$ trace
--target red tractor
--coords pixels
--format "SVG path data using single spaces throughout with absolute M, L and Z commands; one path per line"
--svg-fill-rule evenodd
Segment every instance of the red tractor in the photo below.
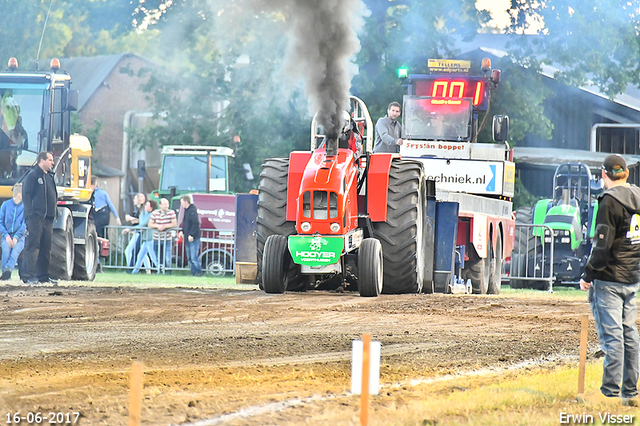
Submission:
M 313 288 L 357 288 L 361 296 L 375 297 L 382 293 L 414 293 L 434 291 L 431 276 L 425 270 L 429 253 L 427 238 L 427 183 L 422 162 L 403 158 L 396 154 L 372 154 L 373 138 L 373 124 L 365 104 L 359 98 L 351 97 L 351 110 L 345 113 L 345 125 L 339 137 L 325 137 L 314 119 L 312 126 L 311 151 L 291 153 L 289 158 L 275 158 L 266 160 L 261 168 L 257 210 L 257 266 L 261 287 L 268 293 L 282 293 L 287 290 L 302 291 Z

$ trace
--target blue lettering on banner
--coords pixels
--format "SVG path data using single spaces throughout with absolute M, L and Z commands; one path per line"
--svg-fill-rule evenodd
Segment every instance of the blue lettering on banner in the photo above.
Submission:
M 490 192 L 491 192 L 495 191 L 496 181 L 496 165 L 489 165 L 490 169 L 492 173 L 492 177 L 488 184 L 487 183 L 486 190 Z

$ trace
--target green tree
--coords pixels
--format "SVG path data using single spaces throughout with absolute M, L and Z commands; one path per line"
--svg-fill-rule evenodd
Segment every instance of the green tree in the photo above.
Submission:
M 283 38 L 285 24 L 279 14 L 269 13 L 245 14 L 239 4 L 228 2 L 224 11 L 198 8 L 197 1 L 168 12 L 166 20 L 157 24 L 164 29 L 159 38 L 165 47 L 170 46 L 164 58 L 170 64 L 164 73 L 148 69 L 141 71 L 150 78 L 144 87 L 159 124 L 131 134 L 133 143 L 139 147 L 172 144 L 195 144 L 228 146 L 236 149 L 237 164 L 250 163 L 256 176 L 264 157 L 285 156 L 294 149 L 308 149 L 310 138 L 307 103 L 299 85 L 292 84 L 282 72 L 286 42 Z M 237 146 L 231 141 L 235 135 L 240 136 L 241 144 Z M 229 25 L 241 18 L 249 21 L 241 25 Z M 241 190 L 257 186 L 257 180 L 247 184 Z M 227 35 L 223 41 L 217 35 L 222 32 Z M 175 29 L 171 22 L 182 22 Z M 238 176 L 245 173 L 237 169 Z
M 142 146 L 154 139 L 164 143 L 201 143 L 231 145 L 232 135 L 241 135 L 242 143 L 238 155 L 243 155 L 256 169 L 265 157 L 288 154 L 292 149 L 307 149 L 310 120 L 306 99 L 297 75 L 284 75 L 283 60 L 286 54 L 287 8 L 278 12 L 266 7 L 270 1 L 226 1 L 182 0 L 170 2 L 156 1 L 153 5 L 135 9 L 137 26 L 144 22 L 146 30 L 141 33 L 147 46 L 163 46 L 159 54 L 144 52 L 171 71 L 164 77 L 152 78 L 147 86 L 158 117 L 165 116 L 165 128 L 152 129 L 137 138 Z M 508 114 L 511 118 L 511 140 L 516 143 L 529 134 L 549 139 L 554 131 L 542 103 L 551 94 L 545 89 L 538 71 L 543 64 L 554 63 L 564 67 L 558 78 L 572 85 L 584 84 L 588 77 L 602 85 L 610 95 L 620 92 L 628 83 L 637 81 L 637 40 L 634 36 L 637 17 L 627 2 L 599 1 L 593 11 L 586 4 L 569 6 L 566 1 L 513 0 L 511 33 L 523 32 L 535 16 L 540 16 L 545 24 L 544 37 L 525 37 L 516 44 L 507 47 L 511 55 L 497 65 L 503 70 L 503 79 L 492 100 L 490 114 Z M 361 50 L 355 58 L 360 72 L 353 78 L 352 91 L 366 102 L 374 119 L 384 115 L 388 102 L 402 99 L 405 90 L 396 75 L 398 67 L 405 66 L 413 73 L 426 73 L 426 59 L 454 57 L 463 52 L 456 50 L 456 40 L 470 41 L 490 18 L 488 12 L 476 9 L 474 0 L 456 0 L 434 4 L 425 0 L 399 0 L 387 2 L 364 0 L 370 12 L 360 35 Z M 479 140 L 491 140 L 489 120 Z M 217 113 L 211 105 L 224 101 L 228 103 L 223 111 Z
M 365 30 L 361 37 L 361 50 L 358 56 L 359 74 L 353 79 L 354 92 L 369 104 L 371 114 L 376 117 L 385 115 L 388 103 L 392 101 L 401 101 L 406 90 L 402 88 L 402 82 L 397 76 L 398 67 L 407 67 L 412 74 L 427 73 L 426 62 L 427 58 L 448 58 L 460 53 L 454 47 L 454 39 L 471 40 L 477 33 L 481 25 L 487 22 L 490 18 L 486 11 L 476 11 L 474 0 L 454 0 L 446 2 L 436 2 L 425 0 L 409 0 L 389 2 L 381 2 L 374 0 L 365 0 L 366 4 L 371 13 L 366 19 Z
M 80 120 L 77 113 L 73 112 L 71 116 L 71 132 L 72 134 L 76 133 L 84 135 L 89 139 L 92 149 L 95 149 L 99 142 L 100 135 L 103 127 L 103 120 L 94 120 L 94 126 L 85 129 L 84 125 Z
M 0 5 L 0 13 L 6 24 L 0 27 L 0 39 L 6 41 L 0 45 L 0 61 L 5 63 L 12 56 L 18 59 L 21 69 L 35 69 L 35 61 L 39 58 L 38 68 L 46 68 L 49 64 L 42 64 L 46 58 L 57 57 L 84 56 L 118 53 L 129 50 L 143 50 L 157 36 L 157 32 L 152 31 L 144 33 L 134 32 L 136 23 L 145 15 L 145 9 L 141 6 L 156 7 L 161 4 L 162 0 L 136 0 L 117 2 L 106 0 L 87 0 L 80 2 L 65 0 L 1 0 Z
M 552 65 L 558 68 L 554 78 L 573 86 L 595 85 L 611 98 L 625 90 L 628 84 L 638 85 L 640 81 L 640 39 L 637 34 L 640 23 L 640 0 L 598 0 L 586 2 L 575 2 L 564 0 L 512 0 L 510 12 L 512 25 L 509 30 L 514 34 L 538 29 L 539 37 L 523 37 L 513 49 L 514 54 L 520 64 L 536 69 L 543 65 Z

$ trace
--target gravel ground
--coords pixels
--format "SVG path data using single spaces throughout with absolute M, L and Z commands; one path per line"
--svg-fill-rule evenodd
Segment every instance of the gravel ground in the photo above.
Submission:
M 345 410 L 345 424 L 356 424 L 357 400 L 349 394 L 351 342 L 366 333 L 382 343 L 381 383 L 384 388 L 413 379 L 434 377 L 453 372 L 505 367 L 535 359 L 573 357 L 578 355 L 580 316 L 590 312 L 585 301 L 541 293 L 533 296 L 413 295 L 386 295 L 376 298 L 362 298 L 353 293 L 308 292 L 267 295 L 251 286 L 244 290 L 183 288 L 88 287 L 71 285 L 56 287 L 0 286 L 0 421 L 6 422 L 7 413 L 80 413 L 76 425 L 128 425 L 129 373 L 133 361 L 144 362 L 142 425 L 199 424 L 254 425 L 324 424 L 322 412 Z M 401 386 L 379 396 L 376 403 L 385 406 L 385 398 L 396 400 L 402 393 Z M 597 340 L 591 326 L 590 343 Z

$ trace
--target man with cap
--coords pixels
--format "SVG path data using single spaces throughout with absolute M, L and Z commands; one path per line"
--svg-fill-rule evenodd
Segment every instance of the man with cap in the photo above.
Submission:
M 624 158 L 617 154 L 607 155 L 603 163 L 601 174 L 606 190 L 598 196 L 598 207 L 595 232 L 592 251 L 586 264 L 580 284 L 581 289 L 589 292 L 589 299 L 601 347 L 604 353 L 602 384 L 599 392 L 588 395 L 578 396 L 578 400 L 590 402 L 615 401 L 615 398 L 622 398 L 622 406 L 638 406 L 638 390 L 640 339 L 636 323 L 637 313 L 636 299 L 640 281 L 640 188 L 627 183 L 629 172 Z

